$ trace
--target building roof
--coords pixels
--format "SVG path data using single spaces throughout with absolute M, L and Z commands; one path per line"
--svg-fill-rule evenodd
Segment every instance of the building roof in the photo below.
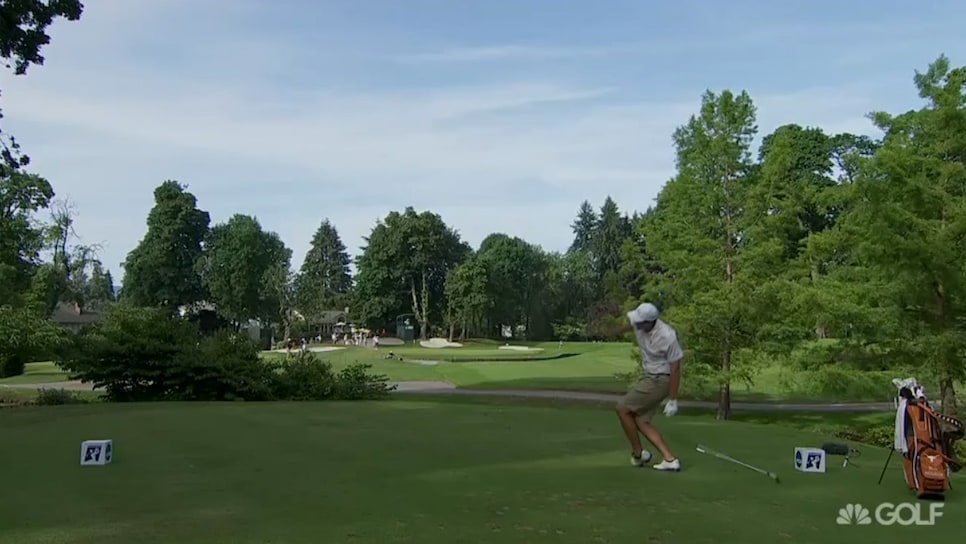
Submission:
M 320 313 L 318 320 L 320 324 L 336 324 L 340 322 L 345 320 L 345 312 L 341 311 L 333 310 L 328 310 Z

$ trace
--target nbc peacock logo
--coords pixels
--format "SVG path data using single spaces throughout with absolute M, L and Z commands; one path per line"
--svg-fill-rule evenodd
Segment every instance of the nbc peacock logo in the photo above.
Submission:
M 860 504 L 848 504 L 844 507 L 839 509 L 836 523 L 840 525 L 849 525 L 853 524 L 860 525 L 868 525 L 872 523 L 869 510 Z

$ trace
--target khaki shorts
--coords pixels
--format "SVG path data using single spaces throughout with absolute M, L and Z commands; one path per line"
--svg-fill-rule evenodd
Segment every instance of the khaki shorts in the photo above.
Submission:
M 670 375 L 659 375 L 649 374 L 632 387 L 618 403 L 618 407 L 623 407 L 634 413 L 637 419 L 644 422 L 650 422 L 655 414 L 662 401 L 670 395 Z

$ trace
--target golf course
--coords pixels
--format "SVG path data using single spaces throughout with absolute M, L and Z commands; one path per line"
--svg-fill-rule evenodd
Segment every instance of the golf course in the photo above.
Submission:
M 773 422 L 714 421 L 707 415 L 682 415 L 661 420 L 662 429 L 682 460 L 683 471 L 669 474 L 632 466 L 611 410 L 583 406 L 515 401 L 488 402 L 414 397 L 380 402 L 143 404 L 124 406 L 105 404 L 20 408 L 0 411 L 0 424 L 9 447 L 0 451 L 0 465 L 17 469 L 6 471 L 0 493 L 0 544 L 127 542 L 131 543 L 238 544 L 345 542 L 643 542 L 742 543 L 761 538 L 791 542 L 889 543 L 911 538 L 954 538 L 963 531 L 964 497 L 953 490 L 946 499 L 945 514 L 933 527 L 837 526 L 837 510 L 851 502 L 866 505 L 913 500 L 902 482 L 901 463 L 895 457 L 881 485 L 876 484 L 887 450 L 858 445 L 862 453 L 847 470 L 833 460 L 826 475 L 795 472 L 791 456 L 795 446 L 818 446 L 829 437 Z M 78 467 L 77 456 L 81 440 L 110 437 L 116 446 L 113 464 L 103 467 Z M 780 475 L 780 485 L 758 473 L 695 451 L 698 443 Z M 953 488 L 962 488 L 966 479 L 955 475 Z M 38 473 L 49 483 L 38 486 Z
M 397 383 L 444 380 L 465 388 L 557 390 L 561 398 L 539 399 L 395 393 L 390 400 L 349 402 L 201 403 L 85 403 L 0 410 L 0 426 L 8 443 L 21 445 L 0 452 L 0 466 L 18 468 L 5 475 L 0 499 L 0 544 L 123 542 L 127 543 L 402 542 L 623 542 L 633 538 L 651 542 L 744 542 L 762 535 L 790 542 L 893 542 L 910 530 L 941 537 L 958 535 L 966 526 L 960 513 L 966 502 L 955 490 L 966 482 L 958 473 L 935 527 L 871 525 L 839 528 L 834 519 L 846 504 L 874 505 L 914 501 L 903 481 L 899 456 L 893 458 L 881 485 L 876 484 L 889 449 L 841 439 L 843 429 L 888 428 L 895 412 L 839 413 L 738 412 L 731 421 L 715 421 L 711 412 L 690 409 L 659 424 L 684 466 L 679 474 L 632 467 L 611 404 L 568 401 L 566 391 L 619 391 L 627 386 L 612 375 L 632 369 L 628 344 L 541 344 L 543 357 L 570 355 L 541 361 L 482 342 L 451 349 L 408 347 L 339 349 L 316 354 L 337 367 L 364 361 Z M 23 375 L 0 381 L 0 394 L 23 400 L 40 388 L 67 384 L 69 376 L 51 363 L 32 363 Z M 830 457 L 827 474 L 807 474 L 794 470 L 794 447 L 818 447 L 828 441 L 847 443 L 861 453 L 844 469 L 840 457 Z M 78 467 L 78 444 L 95 437 L 113 439 L 115 458 L 105 467 Z M 746 400 L 787 400 L 775 378 L 783 369 L 764 369 L 769 379 L 745 391 Z M 739 465 L 695 451 L 699 444 L 780 476 L 781 483 Z M 74 392 L 81 400 L 97 400 L 95 391 Z M 35 485 L 37 473 L 56 485 Z M 458 354 L 478 362 L 447 362 Z M 287 355 L 264 352 L 266 360 Z
M 459 348 L 425 348 L 418 345 L 385 346 L 378 349 L 324 345 L 312 346 L 323 351 L 314 354 L 320 359 L 329 362 L 337 370 L 354 363 L 371 364 L 373 373 L 384 375 L 392 382 L 446 382 L 459 388 L 478 389 L 514 389 L 623 393 L 630 383 L 626 375 L 634 371 L 636 364 L 631 343 L 552 342 L 514 343 L 528 351 L 500 349 L 503 343 L 477 340 L 465 343 Z M 749 367 L 751 384 L 736 380 L 732 385 L 732 398 L 739 402 L 839 403 L 847 402 L 890 402 L 894 391 L 890 381 L 897 376 L 896 372 L 846 372 L 831 368 L 808 370 L 776 363 Z M 24 374 L 0 380 L 0 400 L 5 395 L 3 386 L 39 383 L 52 384 L 69 381 L 69 376 L 52 362 L 29 363 Z M 717 400 L 717 385 L 705 379 L 695 379 L 693 375 L 682 381 L 682 398 L 709 401 Z M 283 359 L 287 356 L 284 352 L 262 352 L 266 360 Z M 7 388 L 7 396 L 15 394 Z
M 964 3 L 860 5 L 715 4 L 478 2 L 235 2 L 0 0 L 0 55 L 8 74 L 0 89 L 0 544 L 959 544 L 966 534 L 966 67 L 962 64 Z

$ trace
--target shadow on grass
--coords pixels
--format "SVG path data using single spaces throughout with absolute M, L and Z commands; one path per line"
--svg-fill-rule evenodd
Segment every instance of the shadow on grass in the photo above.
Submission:
M 512 355 L 503 355 L 461 356 L 440 356 L 420 354 L 418 358 L 428 360 L 453 363 L 475 363 L 498 362 L 534 362 L 560 360 L 570 358 L 579 355 L 578 353 L 559 353 L 555 354 Z
M 617 377 L 598 376 L 550 377 L 542 376 L 501 380 L 493 380 L 461 384 L 461 389 L 507 390 L 547 390 L 623 394 L 632 384 Z M 736 384 L 731 387 L 731 402 L 750 403 L 776 403 L 809 404 L 884 402 L 891 400 L 885 396 L 877 398 L 867 395 L 857 396 L 829 394 L 814 395 L 810 396 L 795 392 L 760 390 L 742 385 Z M 715 402 L 719 401 L 719 391 L 713 387 L 689 387 L 687 383 L 683 383 L 679 399 L 693 401 Z
M 496 380 L 466 384 L 460 387 L 466 389 L 505 390 L 525 390 L 523 389 L 605 393 L 612 394 L 624 394 L 632 384 L 617 377 L 599 376 L 576 376 L 574 377 L 539 377 Z M 792 401 L 779 395 L 736 388 L 732 390 L 732 400 L 736 402 L 763 402 Z M 679 398 L 686 400 L 715 402 L 719 399 L 717 391 L 710 389 L 699 390 L 684 388 Z M 820 403 L 826 401 L 811 399 L 802 399 L 802 403 Z
M 460 387 L 464 389 L 509 390 L 524 390 L 528 389 L 585 392 L 613 393 L 618 394 L 626 392 L 629 386 L 626 382 L 613 377 L 594 376 L 586 377 L 544 377 L 522 378 L 502 380 L 495 380 L 472 383 L 467 383 Z

